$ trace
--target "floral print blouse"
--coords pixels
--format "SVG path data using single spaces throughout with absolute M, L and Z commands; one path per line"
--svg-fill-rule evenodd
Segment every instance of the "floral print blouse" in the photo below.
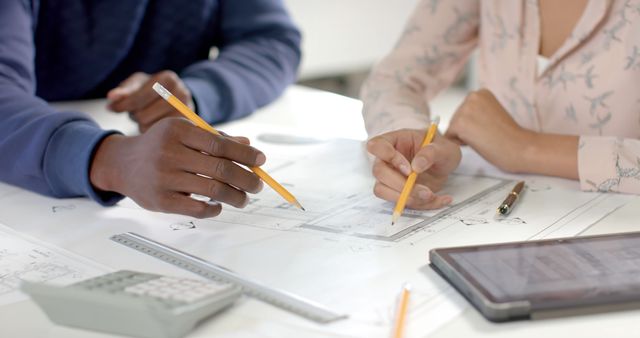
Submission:
M 423 0 L 419 4 L 395 48 L 374 70 L 362 89 L 365 125 L 370 136 L 404 128 L 425 128 L 429 119 L 428 102 L 453 82 L 474 50 L 479 49 L 478 69 L 481 86 L 492 91 L 502 105 L 522 127 L 538 132 L 579 135 L 578 165 L 581 188 L 585 190 L 622 192 L 640 194 L 640 0 L 590 0 L 569 37 L 549 59 L 548 68 L 539 74 L 536 68 L 540 41 L 540 16 L 538 0 Z

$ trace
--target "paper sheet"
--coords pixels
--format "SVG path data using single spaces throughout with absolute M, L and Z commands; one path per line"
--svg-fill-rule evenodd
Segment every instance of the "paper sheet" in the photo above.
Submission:
M 84 258 L 67 251 L 19 233 L 4 225 L 0 224 L 0 305 L 5 305 L 25 300 L 28 296 L 19 291 L 21 281 L 43 282 L 61 285 L 69 284 L 104 273 L 106 269 Z
M 306 207 L 307 213 L 297 210 L 268 188 L 253 198 L 245 210 L 226 208 L 218 218 L 170 223 L 154 217 L 155 228 L 145 234 L 159 241 L 179 247 L 273 286 L 303 295 L 338 311 L 350 314 L 349 320 L 320 327 L 283 315 L 271 319 L 329 333 L 359 337 L 386 337 L 392 325 L 397 294 L 405 280 L 412 284 L 416 294 L 411 305 L 409 336 L 425 336 L 456 316 L 467 304 L 459 295 L 426 266 L 428 250 L 434 247 L 523 240 L 553 236 L 573 236 L 628 201 L 630 196 L 583 193 L 573 189 L 557 188 L 554 182 L 541 178 L 528 178 L 526 191 L 511 215 L 505 218 L 494 218 L 496 208 L 512 189 L 515 181 L 496 178 L 452 175 L 445 192 L 454 196 L 453 206 L 439 210 L 422 212 L 408 210 L 395 226 L 390 225 L 393 204 L 376 199 L 371 192 L 373 184 L 368 161 L 360 142 L 342 140 L 294 148 L 295 153 L 286 151 L 292 147 L 257 144 L 271 156 L 264 169 L 287 187 Z M 137 208 L 125 202 L 122 206 L 132 212 Z M 256 310 L 249 306 L 245 316 Z
M 83 199 L 56 200 L 24 192 L 1 199 L 9 213 L 0 216 L 6 224 L 22 224 L 23 228 L 39 233 L 45 220 L 50 230 L 46 236 L 56 242 L 68 242 L 70 233 L 79 239 L 91 237 L 94 243 L 120 232 L 133 231 L 216 263 L 268 285 L 289 291 L 350 315 L 348 320 L 325 325 L 319 325 L 253 300 L 248 300 L 208 327 L 207 333 L 223 337 L 236 337 L 241 326 L 251 335 L 251 327 L 289 328 L 272 334 L 289 338 L 294 331 L 353 337 L 388 337 L 392 324 L 397 296 L 404 281 L 412 284 L 415 296 L 411 302 L 407 337 L 424 337 L 457 316 L 467 305 L 463 298 L 427 266 L 429 250 L 436 247 L 477 244 L 575 235 L 636 197 L 626 195 L 586 193 L 556 185 L 554 179 L 528 177 L 526 190 L 510 217 L 494 219 L 496 209 L 515 183 L 501 178 L 453 176 L 446 189 L 454 196 L 454 205 L 442 210 L 422 212 L 408 210 L 396 227 L 390 225 L 393 204 L 376 199 L 372 193 L 373 182 L 368 161 L 361 142 L 343 140 L 299 145 L 273 145 L 254 138 L 252 143 L 269 155 L 265 170 L 289 189 L 308 210 L 304 212 L 292 208 L 266 186 L 263 192 L 252 197 L 251 204 L 243 210 L 225 206 L 221 216 L 205 220 L 145 211 L 127 199 L 114 208 L 103 208 Z M 113 266 L 119 266 L 113 255 L 87 247 L 83 249 Z M 132 250 L 128 255 L 141 255 Z

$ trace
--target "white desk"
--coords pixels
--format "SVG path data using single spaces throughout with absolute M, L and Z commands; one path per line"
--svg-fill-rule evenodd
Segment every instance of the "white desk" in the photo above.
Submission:
M 36 206 L 49 199 L 33 194 L 20 193 L 22 204 L 12 201 L 14 207 L 22 208 L 26 211 L 22 217 L 10 216 L 5 203 L 0 198 L 0 222 L 25 233 L 50 242 L 114 268 L 155 271 L 161 273 L 189 276 L 189 274 L 125 248 L 115 246 L 105 239 L 113 234 L 128 231 L 139 225 L 127 218 L 112 218 L 107 210 L 80 199 L 70 201 L 84 207 L 84 217 L 67 218 L 62 214 L 48 224 L 46 219 L 37 215 L 46 213 Z M 360 115 L 361 104 L 357 101 L 332 94 L 296 87 L 292 87 L 279 101 L 244 120 L 225 125 L 220 128 L 233 133 L 252 130 L 256 126 L 269 126 L 269 130 L 277 132 L 279 128 L 292 127 L 301 135 L 317 137 L 341 137 L 361 140 L 365 138 Z M 640 311 L 634 311 L 541 321 L 526 321 L 503 324 L 493 324 L 485 320 L 472 307 L 467 307 L 462 314 L 436 331 L 432 337 L 470 337 L 474 336 L 511 337 L 567 336 L 578 334 L 583 337 L 622 336 L 637 336 L 637 321 Z M 281 311 L 255 301 L 244 301 L 228 312 L 198 328 L 189 338 L 217 336 L 232 337 L 258 336 L 289 337 L 323 337 L 327 334 L 295 324 L 284 324 L 268 319 L 281 315 Z M 66 328 L 52 325 L 31 301 L 0 307 L 0 337 L 38 338 L 43 337 L 108 337 L 108 335 Z M 636 198 L 633 202 L 604 217 L 585 233 L 589 234 L 640 230 L 638 220 L 640 200 Z M 108 115 L 101 111 L 101 102 L 87 102 L 73 106 L 91 112 L 104 125 L 111 125 L 128 132 L 135 132 L 134 125 L 124 116 Z M 450 97 L 446 102 L 440 101 L 435 105 L 438 111 L 450 111 L 455 104 Z M 154 220 L 178 218 L 176 216 L 147 213 L 149 219 Z M 360 337 L 357 333 L 344 336 Z M 236 257 L 224 257 L 233 262 Z M 419 318 L 427 322 L 432 318 Z

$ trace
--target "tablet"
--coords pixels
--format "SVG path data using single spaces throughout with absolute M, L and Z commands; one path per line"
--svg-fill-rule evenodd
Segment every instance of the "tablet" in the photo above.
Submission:
M 640 308 L 640 232 L 621 234 L 473 246 L 435 249 L 430 251 L 430 264 L 477 308 L 490 321 L 503 321 L 526 318 L 549 317 L 634 308 Z

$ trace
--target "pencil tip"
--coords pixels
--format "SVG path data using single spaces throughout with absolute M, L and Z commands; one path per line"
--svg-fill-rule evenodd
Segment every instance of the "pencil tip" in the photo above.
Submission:
M 294 204 L 296 205 L 294 206 L 296 206 L 303 211 L 306 211 L 306 209 L 296 200 Z
M 392 216 L 392 220 L 391 224 L 392 226 L 395 225 L 396 222 L 400 215 L 398 213 L 394 212 Z

